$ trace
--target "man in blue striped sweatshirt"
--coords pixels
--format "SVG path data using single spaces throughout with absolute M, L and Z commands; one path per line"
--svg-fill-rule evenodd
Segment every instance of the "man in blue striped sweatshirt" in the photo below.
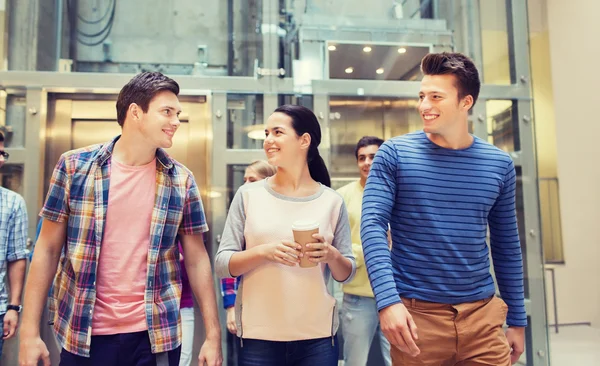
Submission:
M 392 365 L 485 365 L 506 366 L 517 361 L 524 349 L 524 328 L 527 322 L 524 301 L 522 258 L 515 211 L 516 173 L 509 154 L 468 133 L 468 112 L 476 102 L 480 87 L 478 72 L 472 61 L 460 53 L 428 54 L 421 62 L 422 74 L 419 108 L 424 130 L 391 139 L 381 146 L 374 160 L 365 188 L 362 208 L 361 233 L 366 266 L 375 296 L 382 330 L 392 345 Z M 488 226 L 495 275 L 502 299 L 495 296 L 495 286 L 490 270 L 489 252 L 486 237 Z M 389 222 L 394 246 L 390 254 L 386 234 Z M 505 333 L 502 327 L 506 320 L 509 327 Z

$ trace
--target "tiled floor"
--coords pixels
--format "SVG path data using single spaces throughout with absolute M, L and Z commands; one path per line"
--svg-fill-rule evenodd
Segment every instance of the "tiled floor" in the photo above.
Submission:
M 554 328 L 549 328 L 551 363 L 552 366 L 600 366 L 600 328 L 595 328 L 587 326 L 574 326 L 570 327 L 561 327 L 558 334 L 554 334 Z

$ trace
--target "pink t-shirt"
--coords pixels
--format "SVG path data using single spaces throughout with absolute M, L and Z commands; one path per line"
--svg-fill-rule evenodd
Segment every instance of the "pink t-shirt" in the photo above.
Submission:
M 142 166 L 127 166 L 112 159 L 107 213 L 103 238 L 98 263 L 96 285 L 97 293 L 92 322 L 92 335 L 105 335 L 136 332 L 148 329 L 146 320 L 144 299 L 147 275 L 147 261 L 150 239 L 150 228 L 156 190 L 156 160 Z

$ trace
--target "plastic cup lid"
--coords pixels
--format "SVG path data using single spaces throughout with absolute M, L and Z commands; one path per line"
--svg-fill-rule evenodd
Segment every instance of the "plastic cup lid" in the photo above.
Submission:
M 292 230 L 300 231 L 304 231 L 318 229 L 320 224 L 316 221 L 312 220 L 297 220 L 299 221 L 295 221 L 292 225 Z

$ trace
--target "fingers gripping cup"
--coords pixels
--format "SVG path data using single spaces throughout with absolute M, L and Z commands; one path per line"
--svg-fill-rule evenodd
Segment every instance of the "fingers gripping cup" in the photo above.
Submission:
M 319 230 L 319 222 L 312 220 L 297 220 L 292 225 L 292 229 L 295 243 L 296 242 L 302 246 L 302 253 L 309 251 L 314 251 L 315 249 L 306 248 L 306 244 L 318 241 L 311 236 L 314 234 L 318 234 Z M 318 263 L 311 262 L 308 257 L 304 255 L 300 260 L 300 267 L 304 268 L 313 267 L 317 266 Z

